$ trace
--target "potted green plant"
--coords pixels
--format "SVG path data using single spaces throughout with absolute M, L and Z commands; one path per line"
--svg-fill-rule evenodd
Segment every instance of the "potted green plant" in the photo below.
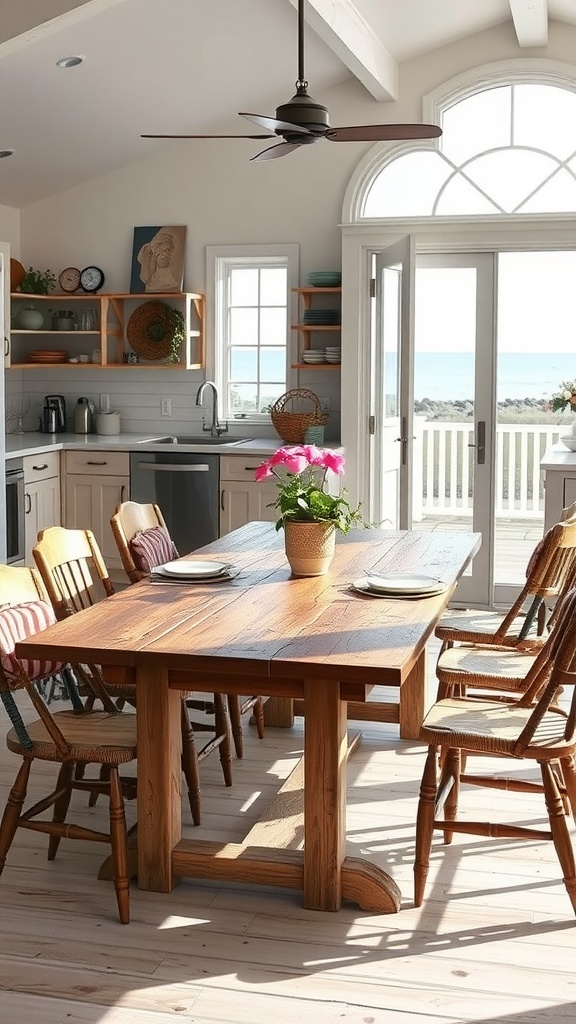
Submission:
M 30 294 L 39 295 L 46 295 L 56 286 L 56 278 L 51 270 L 41 271 L 29 267 L 25 274 L 19 287 L 19 291 Z

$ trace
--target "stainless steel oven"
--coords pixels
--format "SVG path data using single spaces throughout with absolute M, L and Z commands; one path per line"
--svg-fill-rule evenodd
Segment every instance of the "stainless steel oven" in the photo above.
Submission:
M 23 463 L 22 459 L 11 459 L 6 461 L 6 537 L 7 563 L 14 563 L 25 559 L 25 541 L 24 478 Z

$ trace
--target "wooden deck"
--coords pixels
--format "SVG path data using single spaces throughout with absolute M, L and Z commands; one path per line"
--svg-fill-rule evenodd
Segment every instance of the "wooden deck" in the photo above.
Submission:
M 20 831 L 0 882 L 0 1024 L 37 1020 L 43 1024 L 170 1024 L 178 1020 L 196 1024 L 302 1024 L 461 1024 L 555 1024 L 576 1018 L 574 967 L 576 925 L 551 844 L 457 836 L 450 848 L 436 842 L 425 903 L 418 911 L 412 905 L 412 872 L 416 803 L 424 751 L 419 743 L 398 740 L 396 726 L 361 723 L 363 737 L 348 764 L 348 854 L 371 859 L 392 874 L 404 894 L 398 915 L 369 915 L 349 905 L 336 914 L 303 911 L 299 894 L 288 891 L 184 881 L 169 895 L 131 890 L 132 923 L 119 925 L 112 886 L 96 878 L 106 848 L 63 841 L 56 862 L 45 861 L 46 837 Z M 247 757 L 234 765 L 234 787 L 224 789 L 217 757 L 203 764 L 203 825 L 186 833 L 195 838 L 242 840 L 302 754 L 301 720 L 291 731 L 269 729 L 259 742 L 253 728 L 246 728 Z M 537 798 L 476 789 L 463 792 L 462 803 L 476 819 L 490 808 L 503 819 L 545 823 L 543 807 Z M 0 752 L 0 803 L 2 807 L 18 761 L 1 743 Z M 89 809 L 84 795 L 74 794 L 74 807 L 90 823 L 106 820 L 104 801 Z M 134 820 L 135 806 L 128 804 L 129 824 Z

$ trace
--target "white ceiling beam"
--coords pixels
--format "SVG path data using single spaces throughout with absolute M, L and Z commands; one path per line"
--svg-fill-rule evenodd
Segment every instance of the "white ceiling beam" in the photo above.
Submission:
M 542 47 L 548 45 L 548 7 L 547 0 L 509 0 L 513 21 L 520 48 L 533 47 Z
M 396 63 L 371 26 L 356 8 L 352 0 L 306 0 L 304 11 L 305 20 L 316 33 L 330 48 L 377 101 L 396 100 L 398 91 L 398 69 Z M 290 0 L 294 7 L 298 7 L 298 0 Z
M 2 56 L 21 48 L 42 35 L 57 32 L 63 27 L 85 19 L 108 7 L 124 2 L 124 0 L 27 0 L 26 5 L 20 0 L 0 0 L 2 4 L 2 19 L 0 23 L 0 42 Z

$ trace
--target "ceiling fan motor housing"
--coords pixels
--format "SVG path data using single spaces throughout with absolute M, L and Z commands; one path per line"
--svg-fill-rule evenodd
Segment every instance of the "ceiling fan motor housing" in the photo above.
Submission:
M 311 136 L 305 133 L 301 135 L 280 129 L 276 133 L 281 136 L 288 142 L 296 141 L 302 144 L 315 141 L 314 135 L 323 136 L 330 127 L 328 109 L 315 101 L 307 92 L 305 86 L 298 86 L 296 94 L 291 98 L 289 102 L 281 105 L 276 110 L 276 119 L 299 126 L 315 134 Z

